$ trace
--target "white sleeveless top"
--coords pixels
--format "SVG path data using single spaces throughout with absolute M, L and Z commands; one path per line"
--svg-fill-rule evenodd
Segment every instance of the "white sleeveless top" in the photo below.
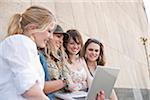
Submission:
M 90 85 L 92 80 L 88 71 L 87 66 L 84 59 L 80 58 L 73 64 L 70 64 L 69 67 L 71 71 L 71 75 L 70 73 L 73 83 L 75 83 L 77 86 L 75 90 L 80 90 L 89 88 Z M 78 66 L 78 68 L 76 69 L 73 68 L 75 67 Z

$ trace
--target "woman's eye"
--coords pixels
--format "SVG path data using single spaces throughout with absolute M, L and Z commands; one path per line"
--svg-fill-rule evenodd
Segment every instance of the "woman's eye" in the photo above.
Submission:
M 74 45 L 74 43 L 70 43 L 70 45 Z
M 93 49 L 88 49 L 89 51 L 93 51 Z
M 61 36 L 56 36 L 59 38 L 61 38 Z
M 79 41 L 77 44 L 78 45 L 80 45 Z
M 95 52 L 98 52 L 100 50 L 95 50 Z
M 51 30 L 48 30 L 49 33 L 51 33 Z

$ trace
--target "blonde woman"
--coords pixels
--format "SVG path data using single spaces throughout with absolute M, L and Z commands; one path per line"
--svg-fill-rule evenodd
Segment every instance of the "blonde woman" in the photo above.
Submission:
M 0 100 L 48 100 L 48 99 L 43 92 L 44 84 L 44 73 L 41 65 L 40 62 L 38 54 L 37 47 L 42 48 L 44 48 L 49 37 L 52 37 L 53 30 L 55 29 L 55 19 L 52 13 L 48 10 L 44 8 L 36 6 L 32 6 L 27 9 L 21 14 L 15 14 L 12 18 L 12 20 L 8 28 L 8 37 L 0 43 Z
M 49 40 L 45 49 L 45 55 L 48 66 L 48 77 L 50 78 L 51 82 L 49 81 L 46 82 L 50 84 L 53 86 L 48 85 L 48 84 L 46 85 L 44 91 L 45 89 L 46 93 L 55 92 L 59 92 L 57 91 L 62 92 L 64 90 L 66 90 L 67 86 L 68 80 L 70 80 L 69 76 L 69 72 L 66 62 L 66 55 L 64 51 L 63 44 L 63 38 L 67 36 L 68 36 L 63 30 L 60 25 L 57 25 L 57 27 L 53 34 L 53 38 Z M 56 83 L 51 83 L 54 82 Z

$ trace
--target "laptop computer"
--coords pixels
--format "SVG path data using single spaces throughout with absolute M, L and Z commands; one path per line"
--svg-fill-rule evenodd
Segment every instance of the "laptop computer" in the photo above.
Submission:
M 84 100 L 85 100 L 86 95 L 87 97 L 87 92 L 83 91 L 74 91 L 76 92 L 66 93 L 54 93 L 55 96 L 61 99 L 66 100 L 80 100 L 78 99 L 82 100 L 81 99 Z
M 70 93 L 55 93 L 55 96 L 62 99 L 67 100 L 77 100 L 81 98 L 83 99 L 81 100 L 94 100 L 92 99 L 96 98 L 97 94 L 100 90 L 103 90 L 105 93 L 105 99 L 109 99 L 111 93 L 113 88 L 119 72 L 120 70 L 119 68 L 103 67 L 99 67 L 99 65 L 96 69 L 93 79 L 93 80 L 88 92 L 82 91 L 78 91 Z
M 96 70 L 92 83 L 90 87 L 87 95 L 86 100 L 94 100 L 92 99 L 96 98 L 98 92 L 100 92 L 100 90 L 103 90 L 105 94 L 105 99 L 109 99 L 110 97 L 110 95 L 114 86 L 115 83 L 120 70 L 119 68 L 114 68 L 110 67 L 106 66 L 108 67 L 97 67 Z

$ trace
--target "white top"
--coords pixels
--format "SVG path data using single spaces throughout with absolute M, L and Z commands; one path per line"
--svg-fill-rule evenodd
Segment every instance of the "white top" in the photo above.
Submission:
M 83 58 L 79 58 L 75 63 L 69 65 L 70 71 L 71 69 L 71 75 L 70 73 L 73 83 L 77 85 L 77 87 L 73 89 L 76 90 L 80 90 L 89 88 L 89 86 L 90 86 L 92 81 L 92 77 L 91 77 L 89 72 L 88 71 L 86 63 L 84 59 Z
M 24 100 L 24 98 L 20 95 L 22 94 L 27 90 L 29 90 L 35 83 L 38 84 L 43 90 L 44 84 L 44 72 L 42 68 L 42 66 L 40 62 L 36 45 L 31 39 L 26 36 L 22 35 L 15 35 L 7 37 L 4 41 L 3 40 L 0 44 L 0 100 Z

